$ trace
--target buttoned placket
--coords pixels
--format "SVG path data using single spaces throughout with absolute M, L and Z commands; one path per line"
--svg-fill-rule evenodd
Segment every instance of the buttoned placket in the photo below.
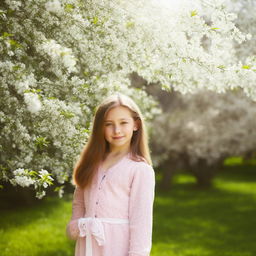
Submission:
M 96 206 L 95 213 L 94 217 L 97 218 L 97 211 L 99 203 L 99 193 L 101 192 L 102 188 L 102 183 L 104 179 L 106 176 L 105 172 L 104 175 L 102 177 L 98 186 L 98 194 L 97 192 L 98 196 L 96 200 Z
M 99 201 L 100 194 L 102 190 L 102 183 L 105 178 L 107 173 L 108 173 L 108 176 L 110 171 L 126 158 L 128 154 L 122 158 L 116 163 L 107 169 L 104 170 L 100 168 L 101 172 L 100 171 L 100 175 L 102 175 L 102 176 L 98 185 L 97 192 L 97 196 L 95 204 L 95 208 L 93 209 L 95 209 L 94 216 L 96 219 L 98 216 L 98 207 L 100 202 Z M 103 172 L 103 176 L 102 174 Z

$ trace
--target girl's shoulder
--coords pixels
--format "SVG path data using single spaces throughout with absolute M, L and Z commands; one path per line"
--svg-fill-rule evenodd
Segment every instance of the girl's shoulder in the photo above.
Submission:
M 138 161 L 131 159 L 129 159 L 129 166 L 130 164 L 129 173 L 131 182 L 135 182 L 135 184 L 154 184 L 155 182 L 155 173 L 153 167 L 145 161 Z
M 135 171 L 144 170 L 153 170 L 153 167 L 149 164 L 147 162 L 144 158 L 140 157 L 135 159 L 130 156 L 131 157 L 128 157 L 129 164 L 131 168 Z

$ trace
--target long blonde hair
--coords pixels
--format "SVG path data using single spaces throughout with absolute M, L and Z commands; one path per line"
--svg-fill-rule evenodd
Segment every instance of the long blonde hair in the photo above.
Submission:
M 97 107 L 93 122 L 92 132 L 87 143 L 83 149 L 81 153 L 80 158 L 75 166 L 73 174 L 73 180 L 75 184 L 82 188 L 85 188 L 91 185 L 94 176 L 98 168 L 100 163 L 104 160 L 109 152 L 109 143 L 105 140 L 104 133 L 104 122 L 106 117 L 109 110 L 118 106 L 123 106 L 129 109 L 135 122 L 138 122 L 138 130 L 134 131 L 132 136 L 130 148 L 131 158 L 136 161 L 145 161 L 149 164 L 152 165 L 148 144 L 148 138 L 146 128 L 144 122 L 143 117 L 139 108 L 135 102 L 129 97 L 125 95 L 121 94 L 117 94 L 108 97 Z

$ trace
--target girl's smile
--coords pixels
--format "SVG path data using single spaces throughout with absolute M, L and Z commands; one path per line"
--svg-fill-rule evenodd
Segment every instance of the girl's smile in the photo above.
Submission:
M 132 136 L 134 131 L 137 130 L 137 126 L 135 120 L 133 119 L 131 111 L 127 108 L 123 106 L 118 106 L 109 110 L 105 119 L 104 131 L 104 135 L 107 142 L 109 143 L 111 152 L 112 151 L 116 151 L 116 150 L 120 151 L 125 151 L 129 149 Z
M 118 137 L 113 137 L 113 139 L 121 139 L 125 136 L 120 136 Z

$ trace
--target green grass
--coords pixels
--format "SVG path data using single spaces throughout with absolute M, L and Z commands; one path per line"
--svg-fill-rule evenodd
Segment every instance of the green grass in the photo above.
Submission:
M 154 217 L 153 246 L 151 256 L 256 256 L 256 170 L 247 169 L 242 166 L 236 167 L 228 167 L 216 177 L 212 188 L 205 190 L 196 189 L 194 177 L 185 173 L 181 173 L 175 176 L 172 188 L 169 192 L 156 191 Z M 48 198 L 35 207 L 1 211 L 0 216 L 0 256 L 69 256 L 74 255 L 74 242 L 67 239 L 65 235 L 65 228 L 71 213 L 71 197 L 66 195 L 64 199 Z
M 219 175 L 214 181 L 214 185 L 212 188 L 205 190 L 196 189 L 194 177 L 186 174 L 181 174 L 175 177 L 175 183 L 171 191 L 167 193 L 157 193 L 155 205 L 154 228 L 153 238 L 154 244 L 152 251 L 152 256 L 256 256 L 256 170 L 238 170 L 235 168 L 230 168 Z
M 61 200 L 57 198 L 47 198 L 38 205 L 34 207 L 1 211 L 0 216 L 0 255 L 4 256 L 74 256 L 73 252 L 74 242 L 67 239 L 65 232 L 65 225 L 70 217 L 71 211 L 71 198 L 67 196 L 65 199 Z

